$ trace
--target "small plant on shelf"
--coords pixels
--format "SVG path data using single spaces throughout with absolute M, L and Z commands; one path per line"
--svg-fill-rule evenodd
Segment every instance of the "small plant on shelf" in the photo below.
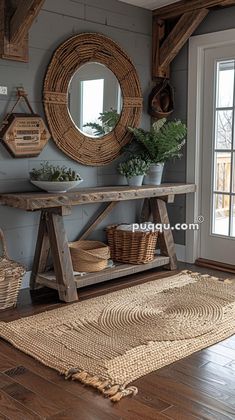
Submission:
M 139 157 L 134 157 L 132 158 L 119 164 L 118 169 L 119 173 L 127 178 L 128 184 L 132 186 L 138 186 L 142 185 L 144 174 L 145 176 L 149 168 L 149 163 Z
M 50 164 L 48 163 L 50 162 L 43 162 L 45 163 L 41 163 L 41 168 L 37 169 L 33 168 L 31 172 L 30 173 L 30 179 L 33 181 L 40 181 L 61 182 L 77 181 L 81 180 L 81 179 L 80 175 L 70 168 L 68 168 L 64 166 L 54 166 Z
M 48 162 L 43 162 L 45 163 L 41 163 L 41 167 L 38 169 L 33 168 L 30 174 L 30 182 L 36 186 L 48 192 L 55 193 L 63 193 L 75 187 L 83 181 L 80 175 L 75 171 L 70 168 L 63 166 L 54 166 Z
M 173 121 L 167 121 L 165 117 L 154 123 L 149 131 L 146 131 L 141 128 L 135 128 L 129 127 L 129 131 L 134 134 L 135 141 L 129 146 L 129 152 L 140 156 L 149 162 L 151 162 L 149 173 L 148 182 L 144 182 L 148 184 L 158 185 L 161 181 L 162 174 L 164 165 L 168 160 L 182 157 L 182 149 L 184 145 L 187 132 L 186 125 L 179 120 Z
M 139 145 L 139 151 L 147 154 L 152 163 L 163 163 L 173 158 L 180 158 L 182 155 L 181 150 L 185 143 L 185 139 L 187 132 L 186 125 L 179 120 L 166 122 L 168 121 L 164 118 L 159 120 L 152 125 L 150 131 L 146 131 L 140 128 L 133 128 L 129 127 L 129 131 L 133 133 L 136 140 Z

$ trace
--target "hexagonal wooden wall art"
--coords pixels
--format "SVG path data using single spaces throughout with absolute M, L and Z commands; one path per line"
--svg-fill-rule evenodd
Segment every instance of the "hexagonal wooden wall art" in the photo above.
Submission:
M 34 157 L 39 155 L 47 143 L 50 137 L 50 134 L 42 118 L 35 114 L 31 115 L 27 114 L 13 113 L 8 116 L 8 117 L 4 123 L 0 132 L 0 137 L 7 149 L 13 157 L 17 158 L 30 157 Z

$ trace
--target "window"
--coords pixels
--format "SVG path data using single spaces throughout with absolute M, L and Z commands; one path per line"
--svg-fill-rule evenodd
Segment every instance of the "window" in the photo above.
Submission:
M 98 119 L 100 115 L 103 111 L 104 87 L 104 79 L 98 79 L 94 80 L 89 80 L 81 81 L 81 115 L 80 122 L 81 120 L 81 125 L 80 129 L 89 135 L 94 135 L 95 130 L 90 127 L 85 127 L 83 126 L 89 123 L 99 123 Z
M 212 234 L 221 235 L 229 237 L 235 237 L 235 151 L 234 128 L 235 96 L 234 92 L 235 82 L 235 60 L 217 62 L 216 97 L 214 133 L 214 141 L 213 156 L 214 160 L 213 189 L 212 224 Z

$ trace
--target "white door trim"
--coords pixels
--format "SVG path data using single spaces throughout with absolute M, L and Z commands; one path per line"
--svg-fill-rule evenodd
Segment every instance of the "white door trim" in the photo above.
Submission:
M 201 201 L 201 164 L 202 132 L 203 91 L 204 59 L 205 50 L 209 48 L 214 48 L 235 43 L 235 29 L 223 31 L 208 34 L 191 37 L 189 40 L 189 52 L 188 75 L 188 119 L 187 123 L 188 127 L 187 150 L 187 166 L 186 179 L 188 183 L 194 183 L 198 186 L 195 195 L 191 194 L 187 194 L 186 199 L 186 217 L 187 223 L 192 223 L 197 220 L 200 215 Z M 199 247 L 200 231 L 186 231 L 186 261 L 193 264 L 199 256 Z

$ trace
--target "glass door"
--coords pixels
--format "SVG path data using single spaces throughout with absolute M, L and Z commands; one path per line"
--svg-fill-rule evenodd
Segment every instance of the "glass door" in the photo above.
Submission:
M 233 214 L 234 204 L 234 177 L 235 173 L 234 168 L 234 137 L 233 133 L 234 121 L 234 109 L 235 105 L 234 100 L 235 96 L 234 94 L 235 60 L 223 61 L 217 62 L 216 77 L 216 103 L 214 117 L 214 146 L 213 157 L 214 163 L 213 167 L 214 171 L 213 176 L 213 201 L 211 218 L 212 222 L 212 226 L 211 233 L 215 235 L 230 236 L 234 237 L 235 230 L 233 224 L 234 220 Z
M 202 147 L 202 182 L 201 189 L 202 215 L 205 220 L 201 227 L 200 250 L 201 258 L 212 260 L 229 264 L 235 264 L 235 163 L 235 54 L 235 46 L 228 47 L 208 49 L 205 53 L 204 96 Z

